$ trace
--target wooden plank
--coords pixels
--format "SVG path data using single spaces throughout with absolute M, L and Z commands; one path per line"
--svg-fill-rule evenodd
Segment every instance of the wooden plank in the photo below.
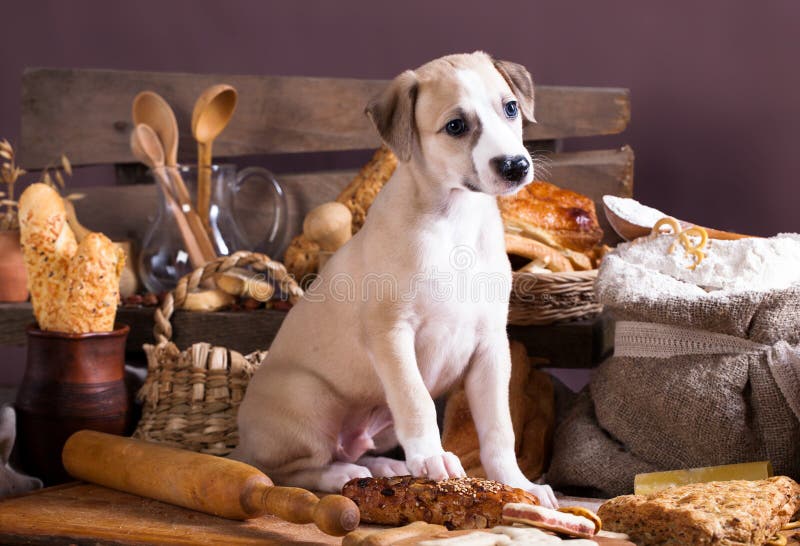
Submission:
M 240 103 L 231 124 L 214 144 L 216 157 L 376 148 L 379 143 L 377 135 L 363 112 L 366 102 L 386 85 L 387 81 L 298 77 L 189 74 L 77 69 L 27 69 L 23 75 L 21 164 L 30 169 L 41 168 L 66 153 L 75 165 L 123 163 L 133 161 L 129 146 L 131 100 L 140 90 L 151 89 L 163 95 L 175 110 L 181 132 L 180 146 L 182 159 L 193 158 L 196 150 L 190 134 L 190 118 L 195 99 L 203 89 L 214 83 L 228 82 L 240 91 Z M 618 133 L 624 130 L 630 118 L 629 92 L 625 89 L 538 86 L 536 90 L 536 115 L 538 122 L 525 128 L 526 140 L 539 140 Z
M 268 348 L 275 336 L 286 315 L 285 311 L 266 309 L 251 311 L 224 311 L 212 313 L 178 311 L 173 315 L 172 322 L 174 334 L 173 339 L 180 348 L 187 348 L 193 343 L 203 341 L 237 350 L 245 354 L 254 351 Z M 26 344 L 25 327 L 35 322 L 30 303 L 15 303 L 13 304 L 0 304 L 0 345 L 22 346 Z M 131 331 L 126 342 L 126 350 L 130 352 L 140 352 L 143 343 L 154 343 L 153 330 L 153 316 L 155 309 L 151 307 L 119 307 L 116 321 L 131 326 Z
M 28 325 L 35 323 L 31 304 L 27 302 L 22 303 L 0 303 L 0 346 L 22 346 L 26 344 L 26 337 L 25 330 Z
M 523 343 L 531 357 L 544 358 L 549 361 L 544 367 L 561 368 L 592 368 L 612 354 L 614 342 L 614 320 L 609 312 L 604 312 L 596 317 L 589 319 L 543 326 L 508 326 L 509 337 Z
M 537 174 L 537 178 L 551 181 L 557 185 L 583 193 L 595 200 L 601 225 L 606 233 L 607 243 L 620 241 L 605 220 L 601 199 L 606 194 L 631 197 L 633 186 L 633 151 L 627 146 L 620 149 L 550 154 Z M 75 203 L 77 214 L 82 223 L 90 229 L 103 232 L 114 240 L 131 239 L 139 242 L 155 216 L 156 206 L 155 186 L 151 185 L 124 185 L 80 189 L 87 196 Z M 278 180 L 285 188 L 288 200 L 289 218 L 288 239 L 301 231 L 303 218 L 310 209 L 324 202 L 333 200 L 354 176 L 356 170 L 342 170 L 311 173 L 278 175 Z M 260 219 L 259 196 L 255 194 L 250 198 L 239 199 L 237 210 L 248 230 L 257 230 Z M 245 186 L 243 192 L 249 191 Z
M 550 359 L 549 367 L 590 368 L 602 361 L 613 350 L 614 332 L 614 323 L 609 313 L 604 313 L 596 318 L 544 326 L 508 326 L 509 336 L 525 344 L 531 356 Z M 184 349 L 196 342 L 207 342 L 236 350 L 244 354 L 257 350 L 268 349 L 286 315 L 285 311 L 263 309 L 254 311 L 225 311 L 212 313 L 177 311 L 172 319 L 174 339 L 179 348 Z M 34 321 L 30 303 L 16 304 L 0 304 L 0 345 L 23 346 L 26 342 L 25 328 Z M 144 343 L 153 343 L 153 318 L 154 308 L 146 307 L 135 308 L 119 307 L 117 321 L 131 326 L 126 348 L 130 352 L 139 352 Z
M 634 152 L 628 145 L 616 150 L 587 151 L 553 154 L 550 162 L 545 164 L 544 170 L 550 172 L 543 178 L 561 187 L 587 195 L 595 202 L 599 223 L 604 232 L 603 242 L 613 246 L 622 240 L 611 227 L 606 218 L 602 202 L 602 196 L 608 194 L 631 198 L 633 194 Z
M 151 224 L 156 218 L 158 207 L 156 188 L 152 183 L 114 186 L 89 187 L 78 190 L 86 196 L 75 202 L 76 213 L 82 224 L 89 229 L 102 232 L 115 241 L 129 239 L 140 243 Z M 279 181 L 286 192 L 288 209 L 288 232 L 285 238 L 287 245 L 290 237 L 302 230 L 302 223 L 307 211 L 322 203 L 335 199 L 342 189 L 354 175 L 355 170 L 341 171 L 326 171 L 307 174 L 291 174 L 278 176 Z M 237 198 L 237 211 L 247 232 L 259 232 L 262 216 L 258 206 L 266 206 L 263 191 L 259 196 L 257 188 L 242 187 L 243 195 Z M 282 248 L 275 257 L 280 258 L 283 253 Z
M 44 545 L 67 544 L 85 545 L 96 544 L 129 546 L 147 544 L 180 545 L 207 544 L 251 545 L 339 545 L 342 539 L 325 535 L 312 524 L 304 525 L 290 524 L 272 516 L 265 516 L 244 522 L 228 520 L 89 484 L 75 483 L 45 489 L 32 494 L 0 502 L 0 543 L 9 545 L 26 544 Z
M 0 501 L 0 543 L 11 545 L 51 545 L 60 544 L 129 546 L 147 544 L 180 545 L 206 544 L 257 545 L 280 545 L 302 544 L 308 546 L 340 545 L 343 538 L 325 535 L 312 524 L 302 525 L 288 523 L 268 515 L 243 522 L 228 520 L 86 483 L 71 483 L 41 490 L 21 497 Z M 602 546 L 633 546 L 631 542 L 596 536 L 596 541 Z M 600 502 L 592 499 L 579 499 L 573 503 L 566 497 L 561 497 L 562 505 L 595 505 Z M 447 532 L 445 537 L 450 538 L 473 531 Z M 386 528 L 372 525 L 363 525 L 359 528 L 380 530 Z M 397 544 L 414 545 L 420 540 L 409 540 Z

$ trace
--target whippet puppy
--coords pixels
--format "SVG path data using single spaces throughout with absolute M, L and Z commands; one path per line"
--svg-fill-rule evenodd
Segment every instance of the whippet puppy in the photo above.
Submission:
M 545 507 L 557 505 L 550 486 L 534 484 L 523 475 L 516 460 L 508 396 L 511 361 L 506 329 L 511 273 L 496 196 L 515 192 L 533 180 L 533 163 L 522 141 L 523 119 L 534 121 L 533 86 L 529 72 L 519 64 L 496 60 L 482 52 L 444 57 L 398 75 L 383 93 L 368 104 L 366 112 L 384 141 L 400 159 L 395 172 L 375 199 L 363 228 L 331 257 L 302 300 L 288 314 L 263 364 L 253 377 L 238 413 L 240 444 L 232 456 L 261 468 L 279 484 L 336 492 L 351 478 L 410 474 L 438 480 L 465 475 L 459 459 L 442 448 L 433 399 L 445 393 L 463 379 L 480 442 L 481 461 L 488 478 L 533 492 Z M 375 455 L 399 444 L 405 452 L 405 462 Z

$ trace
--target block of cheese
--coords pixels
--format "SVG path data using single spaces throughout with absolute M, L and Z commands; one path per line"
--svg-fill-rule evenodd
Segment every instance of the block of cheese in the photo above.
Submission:
M 635 476 L 634 489 L 635 495 L 649 495 L 669 487 L 687 485 L 693 483 L 703 483 L 715 481 L 744 480 L 762 480 L 773 476 L 773 470 L 770 461 L 754 462 L 669 471 L 639 474 Z

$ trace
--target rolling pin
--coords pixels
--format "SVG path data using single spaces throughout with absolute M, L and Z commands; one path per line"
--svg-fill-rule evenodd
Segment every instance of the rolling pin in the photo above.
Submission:
M 110 488 L 230 519 L 244 520 L 258 517 L 268 513 L 293 523 L 315 523 L 320 530 L 330 535 L 341 536 L 356 528 L 360 520 L 360 511 L 353 501 L 341 495 L 330 495 L 320 499 L 309 491 L 300 488 L 275 486 L 267 476 L 252 466 L 233 460 L 164 446 L 149 442 L 87 430 L 74 433 L 66 442 L 62 454 L 62 461 L 68 473 L 75 478 Z

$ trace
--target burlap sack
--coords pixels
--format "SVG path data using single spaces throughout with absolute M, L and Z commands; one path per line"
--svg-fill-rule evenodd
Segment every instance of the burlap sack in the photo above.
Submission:
M 611 255 L 602 264 L 596 288 L 601 302 L 614 313 L 616 320 L 671 326 L 678 332 L 727 334 L 734 341 L 757 348 L 733 354 L 691 354 L 669 357 L 612 357 L 594 372 L 586 398 L 572 408 L 571 413 L 557 430 L 548 482 L 559 488 L 588 488 L 609 496 L 632 493 L 634 477 L 637 473 L 770 459 L 776 472 L 800 479 L 800 285 L 772 291 L 691 291 L 681 295 L 678 283 Z

